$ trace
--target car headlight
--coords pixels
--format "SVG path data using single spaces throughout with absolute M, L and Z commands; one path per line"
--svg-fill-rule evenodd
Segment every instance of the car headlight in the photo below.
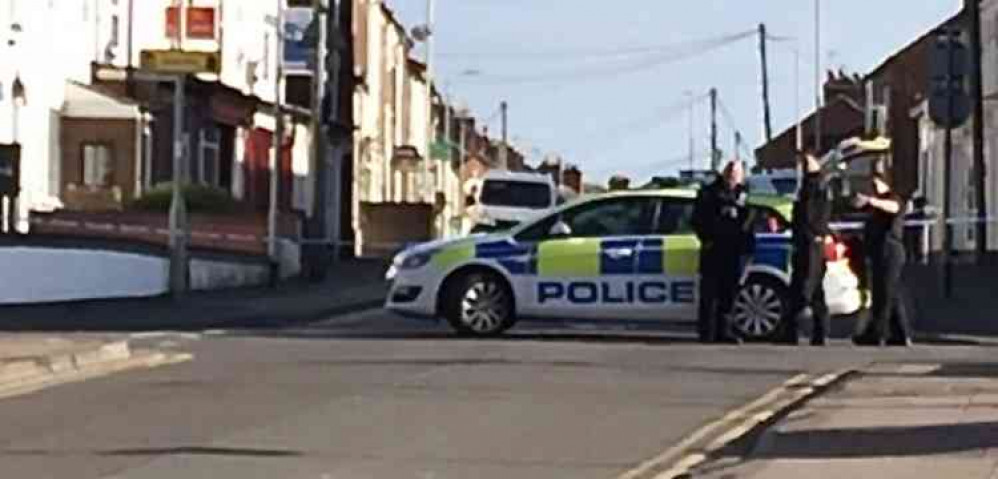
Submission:
M 400 258 L 396 263 L 397 268 L 403 270 L 417 269 L 426 265 L 432 258 L 434 252 L 421 252 L 407 255 Z

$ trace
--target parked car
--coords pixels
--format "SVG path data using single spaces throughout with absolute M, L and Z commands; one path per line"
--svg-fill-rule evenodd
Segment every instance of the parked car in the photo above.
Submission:
M 696 189 L 686 188 L 661 190 L 635 190 L 590 197 L 560 207 L 502 233 L 474 236 L 416 246 L 396 256 L 386 276 L 391 285 L 385 308 L 406 315 L 445 318 L 458 333 L 472 335 L 499 335 L 521 318 L 694 322 L 697 314 L 699 244 L 691 225 Z M 749 339 L 767 339 L 778 333 L 784 312 L 788 308 L 792 242 L 789 228 L 792 203 L 788 198 L 750 195 L 749 201 L 758 243 L 743 277 L 731 320 L 738 333 Z M 828 271 L 823 285 L 832 314 L 852 314 L 862 307 L 857 279 L 850 269 L 843 244 L 831 243 L 825 248 Z

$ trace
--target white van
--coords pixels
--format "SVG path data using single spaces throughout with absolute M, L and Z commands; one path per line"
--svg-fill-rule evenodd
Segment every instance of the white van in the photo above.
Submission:
M 558 204 L 558 189 L 549 175 L 537 173 L 501 171 L 494 170 L 487 173 L 470 199 L 469 213 L 472 233 L 484 232 L 503 231 L 545 212 Z

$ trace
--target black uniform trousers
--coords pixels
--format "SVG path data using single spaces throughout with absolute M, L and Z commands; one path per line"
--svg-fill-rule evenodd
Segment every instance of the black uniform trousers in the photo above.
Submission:
M 901 278 L 906 259 L 906 254 L 903 244 L 895 240 L 887 240 L 881 245 L 872 245 L 869 258 L 871 270 L 872 302 L 870 320 L 867 330 L 861 335 L 861 339 L 871 342 L 903 342 L 910 338 L 910 324 L 904 299 Z
M 823 283 L 827 268 L 824 255 L 824 246 L 823 241 L 819 239 L 795 245 L 793 256 L 793 268 L 790 292 L 789 306 L 784 316 L 784 330 L 780 339 L 786 342 L 797 342 L 799 332 L 799 317 L 806 307 L 811 309 L 813 324 L 811 340 L 815 342 L 827 339 L 830 327 L 830 317 L 826 301 Z
M 740 277 L 742 270 L 742 257 L 728 252 L 737 249 L 728 245 L 715 245 L 708 251 L 703 251 L 700 260 L 700 276 L 698 314 L 698 333 L 700 341 L 705 342 L 722 341 L 733 337 L 731 326 L 728 317 L 733 307 L 735 296 L 739 288 Z M 725 246 L 731 248 L 724 251 Z

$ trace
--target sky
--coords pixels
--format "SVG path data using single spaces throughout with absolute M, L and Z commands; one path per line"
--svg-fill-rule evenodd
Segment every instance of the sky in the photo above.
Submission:
M 433 60 L 437 81 L 454 103 L 466 105 L 481 122 L 487 120 L 490 136 L 499 135 L 498 106 L 504 99 L 509 105 L 509 137 L 534 163 L 545 154 L 555 153 L 580 166 L 589 182 L 603 183 L 612 174 L 624 174 L 636 180 L 673 173 L 689 166 L 690 136 L 690 107 L 692 103 L 695 168 L 707 167 L 709 152 L 709 89 L 717 88 L 720 105 L 718 143 L 726 157 L 734 157 L 734 133 L 739 130 L 746 144 L 740 151 L 743 160 L 763 141 L 763 122 L 758 35 L 748 34 L 765 22 L 769 35 L 782 38 L 768 42 L 771 107 L 774 136 L 795 122 L 797 106 L 803 111 L 812 111 L 815 100 L 815 1 L 809 0 L 559 0 L 435 0 L 435 40 Z M 822 0 L 821 5 L 821 60 L 823 67 L 863 74 L 960 9 L 961 0 Z M 408 28 L 426 21 L 427 0 L 387 0 Z M 800 69 L 796 67 L 795 47 L 800 53 Z M 422 57 L 422 48 L 413 54 Z

